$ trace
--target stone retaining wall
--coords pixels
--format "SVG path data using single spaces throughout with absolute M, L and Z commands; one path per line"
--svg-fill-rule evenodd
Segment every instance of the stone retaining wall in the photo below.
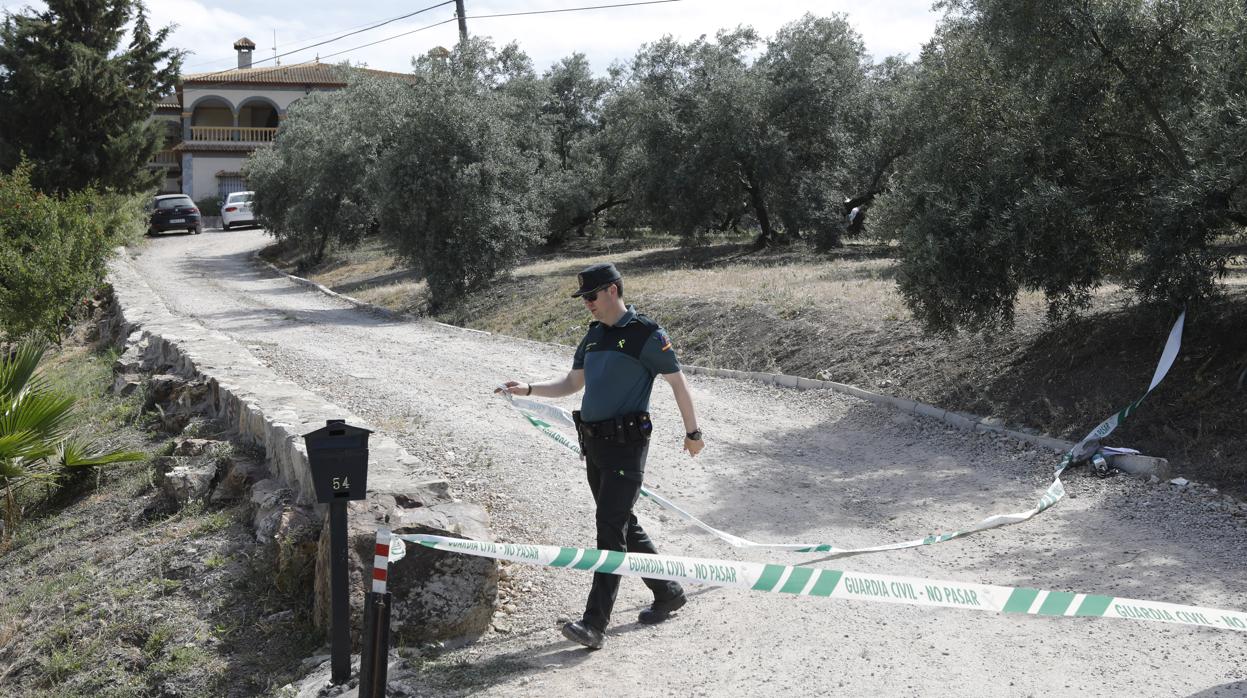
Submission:
M 317 502 L 302 435 L 325 425 L 327 419 L 344 419 L 350 424 L 372 429 L 369 422 L 275 374 L 230 337 L 174 315 L 129 263 L 124 249 L 108 265 L 115 309 L 100 322 L 100 340 L 125 349 L 117 364 L 117 390 L 129 388 L 144 375 L 158 374 L 163 381 L 179 379 L 193 385 L 194 404 L 181 406 L 230 427 L 234 439 L 263 449 L 271 479 L 256 484 L 256 490 L 287 490 L 290 495 L 274 500 L 305 509 L 319 520 L 327 519 L 328 506 Z M 446 483 L 410 483 L 404 474 L 413 471 L 417 461 L 389 437 L 373 433 L 369 441 L 369 498 L 350 505 L 355 537 L 367 537 L 379 524 L 402 526 L 418 507 L 426 518 L 446 522 L 439 535 L 490 539 L 487 513 L 478 506 L 454 500 Z M 422 613 L 420 628 L 394 627 L 396 634 L 412 641 L 463 639 L 486 631 L 496 598 L 496 565 L 481 565 L 466 556 L 448 557 L 436 551 L 414 550 L 411 554 L 436 557 L 438 578 L 406 579 L 405 596 L 418 600 L 422 589 L 440 590 L 450 583 L 461 591 L 464 607 L 442 609 L 442 619 Z M 373 557 L 366 551 L 351 555 L 352 603 L 360 602 L 372 571 Z M 328 568 L 316 566 L 316 614 L 318 624 L 328 623 Z M 327 555 L 327 536 L 320 536 L 321 556 Z

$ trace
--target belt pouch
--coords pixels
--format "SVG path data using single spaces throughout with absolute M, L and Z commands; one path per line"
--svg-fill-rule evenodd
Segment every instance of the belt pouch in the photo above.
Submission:
M 580 448 L 580 455 L 582 459 L 585 458 L 586 449 L 585 448 L 585 441 L 584 426 L 581 417 L 581 412 L 578 410 L 572 412 L 572 416 L 576 431 Z

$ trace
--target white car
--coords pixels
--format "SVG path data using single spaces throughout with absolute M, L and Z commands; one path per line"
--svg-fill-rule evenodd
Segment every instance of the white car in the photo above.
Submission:
M 230 193 L 221 208 L 222 226 L 224 230 L 230 230 L 232 226 L 245 224 L 252 225 L 256 224 L 251 204 L 254 192 L 250 191 Z

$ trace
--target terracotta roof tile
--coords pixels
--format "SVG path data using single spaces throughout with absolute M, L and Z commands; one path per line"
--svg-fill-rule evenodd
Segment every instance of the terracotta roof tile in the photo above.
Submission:
M 185 75 L 183 81 L 184 85 L 200 87 L 229 84 L 294 84 L 334 86 L 345 86 L 347 83 L 342 71 L 338 65 L 314 62 L 300 64 L 251 68 L 238 68 L 221 71 Z M 363 72 L 381 77 L 391 77 L 414 80 L 415 75 L 359 68 Z

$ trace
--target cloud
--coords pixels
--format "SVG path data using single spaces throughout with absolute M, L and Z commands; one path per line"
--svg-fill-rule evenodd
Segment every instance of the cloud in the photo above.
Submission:
M 586 53 L 595 69 L 603 73 L 612 61 L 630 59 L 641 46 L 669 34 L 684 42 L 741 25 L 753 26 L 765 37 L 808 12 L 820 15 L 844 13 L 863 38 L 867 51 L 877 59 L 902 52 L 914 58 L 934 30 L 939 14 L 929 7 L 930 0 L 876 0 L 870 3 L 841 0 L 693 0 L 657 5 L 519 17 L 471 19 L 478 15 L 563 8 L 602 3 L 606 0 L 466 0 L 469 33 L 492 37 L 499 46 L 515 40 L 541 71 L 572 52 Z M 177 25 L 170 43 L 193 52 L 185 61 L 185 72 L 207 72 L 236 66 L 233 42 L 244 35 L 256 42 L 255 61 L 271 59 L 274 29 L 279 53 L 407 12 L 422 6 L 389 1 L 367 3 L 368 11 L 328 0 L 276 0 L 264 3 L 221 1 L 211 4 L 194 0 L 153 0 L 147 4 L 153 26 Z M 376 69 L 410 71 L 411 59 L 437 45 L 449 47 L 458 41 L 457 24 L 453 22 L 326 60 L 364 63 Z M 307 61 L 392 36 L 453 17 L 452 5 L 281 59 L 284 64 Z M 0 4 L 14 10 L 25 4 L 42 8 L 42 2 Z

